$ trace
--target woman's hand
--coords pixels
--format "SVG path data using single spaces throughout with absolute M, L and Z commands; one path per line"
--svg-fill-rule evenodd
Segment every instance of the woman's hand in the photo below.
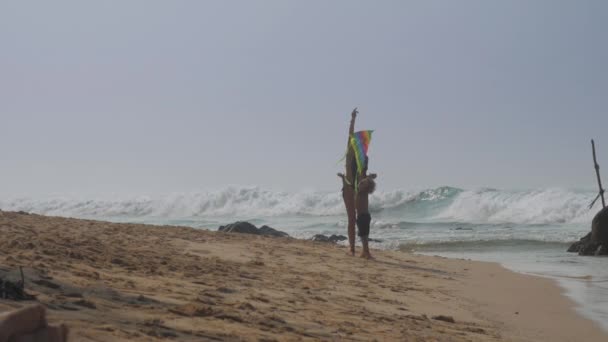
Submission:
M 351 118 L 354 120 L 356 117 L 358 113 L 357 107 L 355 107 L 352 112 L 351 114 Z

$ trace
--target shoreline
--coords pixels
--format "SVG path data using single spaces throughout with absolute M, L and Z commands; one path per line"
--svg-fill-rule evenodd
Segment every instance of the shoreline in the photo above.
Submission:
M 573 309 L 581 316 L 594 322 L 606 333 L 608 328 L 605 294 L 608 289 L 605 285 L 608 278 L 602 273 L 605 260 L 568 254 L 552 250 L 534 253 L 529 251 L 525 253 L 501 250 L 499 251 L 468 254 L 462 251 L 438 252 L 440 253 L 421 252 L 422 255 L 432 255 L 463 260 L 470 260 L 495 263 L 508 270 L 520 274 L 547 279 L 560 288 L 562 294 L 573 302 Z
M 8 237 L 0 242 L 0 269 L 12 277 L 18 266 L 23 266 L 26 274 L 26 290 L 48 307 L 51 322 L 64 322 L 71 328 L 71 339 L 80 341 L 219 340 L 268 340 L 299 339 L 310 340 L 334 338 L 373 340 L 377 339 L 507 341 L 571 341 L 575 340 L 604 341 L 608 336 L 597 324 L 576 312 L 575 304 L 554 280 L 519 273 L 494 263 L 443 258 L 395 251 L 373 250 L 376 260 L 370 261 L 346 256 L 346 247 L 303 240 L 214 232 L 194 228 L 107 222 L 4 212 L 0 212 L 0 235 Z M 0 310 L 23 306 L 25 302 L 0 301 Z
M 591 341 L 604 341 L 608 336 L 608 331 L 604 330 L 599 323 L 585 316 L 578 311 L 579 305 L 574 300 L 566 295 L 567 289 L 561 286 L 557 280 L 544 276 L 528 274 L 512 270 L 498 263 L 479 261 L 473 261 L 478 264 L 472 268 L 465 286 L 460 289 L 462 296 L 487 309 L 481 309 L 478 313 L 502 326 L 506 330 L 510 332 L 509 336 L 515 340 L 548 341 L 576 341 L 580 340 Z

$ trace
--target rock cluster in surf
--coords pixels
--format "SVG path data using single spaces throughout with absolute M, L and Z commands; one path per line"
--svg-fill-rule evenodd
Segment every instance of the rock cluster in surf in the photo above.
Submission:
M 342 235 L 335 235 L 335 234 L 328 237 L 328 236 L 321 234 L 317 234 L 311 238 L 311 240 L 320 242 L 337 243 L 337 242 L 347 240 L 347 237 L 346 237 Z
M 592 221 L 592 228 L 590 233 L 589 233 L 578 241 L 572 244 L 568 250 L 568 252 L 576 252 L 580 255 L 608 255 L 608 206 L 596 214 Z
M 280 231 L 265 225 L 259 228 L 252 224 L 248 222 L 237 222 L 224 226 L 219 226 L 218 231 L 224 232 L 241 233 L 259 235 L 277 237 L 290 237 L 287 233 Z

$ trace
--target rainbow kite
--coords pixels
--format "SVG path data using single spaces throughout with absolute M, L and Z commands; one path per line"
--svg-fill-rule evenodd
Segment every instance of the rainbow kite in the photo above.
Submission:
M 353 149 L 355 156 L 357 167 L 357 171 L 358 175 L 361 174 L 365 166 L 365 161 L 367 154 L 373 131 L 373 130 L 354 132 L 350 139 L 350 144 Z

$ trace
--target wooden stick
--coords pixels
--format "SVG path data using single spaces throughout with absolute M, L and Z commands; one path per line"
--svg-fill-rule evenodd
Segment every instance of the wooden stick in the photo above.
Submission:
M 23 290 L 25 285 L 24 280 L 24 276 L 22 268 L 22 266 L 20 266 L 19 269 L 20 269 L 21 281 L 21 289 Z
M 603 208 L 607 207 L 606 206 L 605 203 L 604 194 L 604 190 L 602 187 L 600 174 L 599 170 L 600 168 L 597 162 L 596 155 L 594 140 L 592 139 L 591 141 L 592 145 L 593 157 L 594 161 L 594 165 L 596 172 L 599 188 L 599 195 L 601 196 Z

